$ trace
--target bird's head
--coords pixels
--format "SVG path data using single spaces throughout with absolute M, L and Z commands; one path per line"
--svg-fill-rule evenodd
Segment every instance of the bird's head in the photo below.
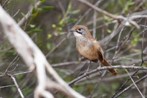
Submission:
M 86 38 L 90 36 L 91 38 L 91 34 L 86 26 L 80 25 L 76 25 L 72 27 L 71 32 L 73 32 L 74 36 L 77 38 L 81 38 L 85 37 Z

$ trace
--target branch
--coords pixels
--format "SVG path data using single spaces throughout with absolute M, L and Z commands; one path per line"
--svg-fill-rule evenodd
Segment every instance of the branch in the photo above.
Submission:
M 127 87 L 120 92 L 115 96 L 112 98 L 117 98 L 123 93 L 132 87 L 134 85 L 133 83 Z M 135 80 L 135 85 L 136 84 L 143 80 L 147 78 L 147 75 L 144 76 L 138 80 L 136 82 Z
M 145 98 L 141 91 L 140 90 L 135 82 L 132 77 L 126 69 L 125 69 L 127 73 L 133 84 L 135 86 L 142 98 Z
M 107 12 L 108 11 L 103 10 L 99 8 L 94 5 L 93 5 L 85 0 L 77 0 L 84 4 L 92 8 L 98 12 L 99 12 L 107 16 L 112 18 L 113 19 L 118 20 L 119 19 L 123 19 L 123 17 L 121 16 L 117 16 Z
M 97 77 L 101 74 L 97 73 L 94 74 L 90 76 L 89 75 L 87 80 L 87 77 L 84 78 L 77 82 L 76 83 L 75 85 L 87 85 L 91 83 L 95 84 L 93 83 L 99 83 L 100 82 L 101 83 L 106 82 L 107 83 L 117 80 L 122 80 L 127 78 L 128 76 L 128 74 L 124 73 L 126 74 L 121 74 L 114 77 L 115 76 L 111 76 L 100 78 L 94 78 Z M 141 73 L 145 73 L 145 71 L 141 71 L 137 73 L 139 74 L 137 75 L 143 74 Z M 135 73 L 133 72 L 129 72 L 130 75 L 133 75 Z
M 25 98 L 20 88 L 19 87 L 19 86 L 14 76 L 10 74 L 7 75 L 10 76 L 14 83 L 21 97 L 21 98 Z
M 33 9 L 40 5 L 42 3 L 39 1 L 34 5 L 36 6 L 31 6 L 30 10 L 28 12 L 18 23 L 18 25 L 22 26 L 28 19 L 32 14 Z
M 87 62 L 85 61 L 81 62 L 77 61 L 73 61 L 69 62 L 66 62 L 54 64 L 51 65 L 55 68 L 56 68 L 60 67 L 58 68 L 63 67 L 65 68 L 66 66 L 73 65 L 81 64 L 82 62 L 82 64 Z
M 80 2 L 92 8 L 96 11 L 103 14 L 104 15 L 105 15 L 115 20 L 117 20 L 121 22 L 122 23 L 124 24 L 122 25 L 129 26 L 130 26 L 130 24 L 134 26 L 138 29 L 140 29 L 140 27 L 134 20 L 134 19 L 139 18 L 147 18 L 147 16 L 142 14 L 146 14 L 146 10 L 144 13 L 140 13 L 140 15 L 136 15 L 138 16 L 131 14 L 133 15 L 128 15 L 130 16 L 126 17 L 119 15 L 114 15 L 106 11 L 99 8 L 94 5 L 93 5 L 85 0 L 77 0 Z M 143 15 L 142 17 L 140 16 Z
M 130 65 L 126 66 L 118 65 L 114 66 L 110 66 L 108 67 L 106 66 L 102 67 L 98 67 L 98 68 L 88 72 L 87 73 L 80 76 L 70 82 L 69 85 L 73 85 L 75 83 L 79 81 L 85 77 L 86 77 L 93 74 L 98 72 L 99 71 L 110 69 L 112 68 L 113 69 L 130 69 L 143 70 L 147 70 L 147 67 L 143 67 Z
M 53 79 L 52 82 L 55 82 L 61 86 L 66 92 L 66 93 L 69 97 L 76 98 L 85 98 L 85 97 L 76 92 L 67 85 L 60 77 L 51 66 L 47 61 L 45 57 L 41 51 L 34 43 L 29 37 L 16 23 L 3 9 L 0 5 L 0 21 L 1 27 L 4 33 L 7 37 L 9 41 L 16 50 L 21 57 L 22 57 L 24 61 L 28 66 L 31 70 L 32 69 L 36 68 L 36 72 L 38 81 L 38 85 L 35 91 L 35 98 L 39 98 L 39 96 L 51 98 L 53 98 L 53 96 L 50 92 L 46 90 L 46 86 L 47 84 L 50 85 L 46 80 L 50 79 L 47 77 L 46 69 L 47 71 Z

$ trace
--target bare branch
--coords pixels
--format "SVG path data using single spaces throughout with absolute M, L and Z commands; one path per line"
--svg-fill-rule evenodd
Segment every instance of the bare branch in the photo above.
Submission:
M 112 68 L 115 69 L 130 69 L 143 70 L 147 70 L 147 67 L 143 67 L 131 65 L 127 66 L 118 65 L 114 66 L 107 67 L 107 66 L 102 67 L 98 67 L 98 68 L 88 72 L 87 73 L 80 76 L 70 82 L 69 85 L 71 85 L 77 82 L 85 77 L 98 72 L 99 71 L 100 71 Z
M 140 29 L 140 26 L 133 20 L 137 18 L 141 18 L 142 17 L 141 16 L 137 16 L 131 15 L 127 17 L 126 17 L 119 15 L 114 15 L 106 11 L 99 8 L 94 5 L 93 5 L 85 0 L 77 0 L 80 2 L 92 8 L 96 11 L 103 14 L 104 15 L 105 15 L 115 20 L 116 20 L 120 21 L 123 25 L 128 26 L 130 26 L 130 24 L 134 26 L 138 29 Z M 142 16 L 143 17 L 146 17 L 146 15 Z
M 17 82 L 15 78 L 15 77 L 10 74 L 7 74 L 10 76 L 14 83 L 21 97 L 21 98 L 25 98 Z
M 142 93 L 133 79 L 127 70 L 126 70 L 128 75 L 132 82 L 134 86 L 135 86 L 142 98 L 145 98 L 143 94 Z
M 35 92 L 36 98 L 38 98 L 40 96 L 48 97 L 53 98 L 53 96 L 50 92 L 46 91 L 46 84 L 49 84 L 45 81 L 48 79 L 46 72 L 46 68 L 48 72 L 52 77 L 53 77 L 55 81 L 51 80 L 54 82 L 57 82 L 63 88 L 68 92 L 70 97 L 77 98 L 85 98 L 85 97 L 76 92 L 67 85 L 54 70 L 51 66 L 47 61 L 45 57 L 41 51 L 33 42 L 29 37 L 16 23 L 3 9 L 4 8 L 0 7 L 0 21 L 2 29 L 4 33 L 8 38 L 8 39 L 13 46 L 21 57 L 22 57 L 24 61 L 28 66 L 30 69 L 34 69 L 36 66 L 36 70 L 38 81 L 38 85 Z
M 103 10 L 99 8 L 94 5 L 93 5 L 85 0 L 77 0 L 80 1 L 82 3 L 83 3 L 87 5 L 92 8 L 98 12 L 102 13 L 103 14 L 116 20 L 120 19 L 124 19 L 123 18 L 122 16 L 117 16 L 107 12 L 108 11 Z
M 134 84 L 132 84 L 130 85 L 124 89 L 115 96 L 112 98 L 117 98 L 123 93 L 132 87 Z M 147 78 L 147 75 L 144 76 L 138 80 L 134 82 L 136 83 L 136 84 L 143 80 Z
M 22 26 L 28 19 L 32 14 L 33 9 L 40 5 L 42 3 L 39 1 L 34 5 L 36 6 L 31 6 L 30 10 L 28 12 L 18 23 L 18 25 Z

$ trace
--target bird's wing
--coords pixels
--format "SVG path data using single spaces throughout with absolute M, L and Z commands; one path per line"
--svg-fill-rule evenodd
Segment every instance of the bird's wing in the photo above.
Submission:
M 93 40 L 94 46 L 97 50 L 97 52 L 103 56 L 104 53 L 102 48 L 98 42 L 99 41 L 94 40 L 94 42 Z

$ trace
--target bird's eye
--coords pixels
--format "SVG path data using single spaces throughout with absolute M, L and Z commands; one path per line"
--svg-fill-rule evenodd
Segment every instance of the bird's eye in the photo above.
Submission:
M 80 29 L 77 29 L 77 32 L 81 34 L 83 33 L 83 29 L 82 28 L 78 28 Z
M 79 28 L 78 31 L 81 31 L 83 29 Z

